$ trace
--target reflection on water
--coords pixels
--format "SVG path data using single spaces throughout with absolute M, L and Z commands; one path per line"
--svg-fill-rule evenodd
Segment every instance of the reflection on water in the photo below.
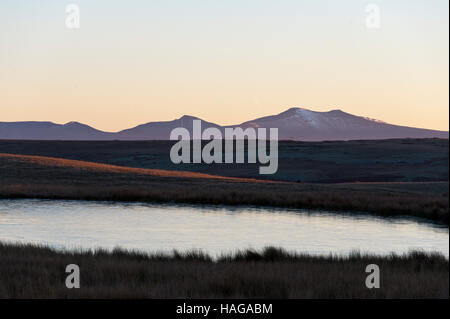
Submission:
M 448 257 L 449 249 L 449 228 L 430 224 L 420 223 L 410 219 L 384 219 L 360 215 L 321 213 L 310 213 L 304 210 L 214 207 L 160 205 L 136 203 L 118 203 L 42 200 L 0 200 L 0 240 L 38 243 L 60 248 L 112 248 L 118 246 L 149 251 L 199 248 L 213 254 L 247 248 L 261 248 L 269 245 L 282 247 L 288 250 L 316 254 L 324 254 L 333 253 L 346 254 L 353 250 L 381 254 L 393 252 L 402 253 L 414 249 L 440 252 Z

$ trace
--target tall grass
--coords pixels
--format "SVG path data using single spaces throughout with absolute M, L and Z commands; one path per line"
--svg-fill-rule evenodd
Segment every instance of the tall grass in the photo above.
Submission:
M 0 298 L 449 298 L 449 261 L 441 255 L 417 252 L 401 255 L 378 256 L 355 253 L 348 256 L 316 256 L 290 253 L 272 246 L 260 251 L 246 250 L 214 258 L 200 251 L 161 253 L 150 254 L 124 250 L 59 251 L 39 246 L 0 243 Z M 381 269 L 381 289 L 368 289 L 365 285 L 365 266 L 376 263 Z M 81 289 L 67 289 L 65 285 L 65 267 L 69 264 L 80 265 L 81 277 Z

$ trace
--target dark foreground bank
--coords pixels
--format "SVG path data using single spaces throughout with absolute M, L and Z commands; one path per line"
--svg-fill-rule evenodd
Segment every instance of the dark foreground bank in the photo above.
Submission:
M 0 298 L 449 298 L 449 262 L 443 255 L 414 252 L 406 255 L 375 256 L 356 254 L 346 257 L 329 256 L 321 257 L 288 253 L 280 249 L 270 247 L 258 252 L 249 250 L 223 256 L 215 260 L 201 252 L 162 254 L 147 254 L 117 249 L 111 252 L 101 250 L 93 251 L 58 252 L 49 248 L 26 245 L 0 244 Z M 67 289 L 65 283 L 68 274 L 64 271 L 69 264 L 77 264 L 80 269 L 80 289 Z M 380 289 L 367 289 L 365 282 L 368 275 L 365 271 L 368 264 L 377 264 L 380 269 Z

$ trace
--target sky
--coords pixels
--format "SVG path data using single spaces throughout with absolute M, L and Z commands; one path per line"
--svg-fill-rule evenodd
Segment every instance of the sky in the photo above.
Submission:
M 301 107 L 317 111 L 339 109 L 353 114 L 377 119 L 394 124 L 442 130 L 449 130 L 449 0 L 347 0 L 343 1 L 327 0 L 228 0 L 224 1 L 206 0 L 80 0 L 64 1 L 0 0 L 0 121 L 51 121 L 57 123 L 77 121 L 108 131 L 116 131 L 152 121 L 173 120 L 187 113 L 221 125 L 237 124 L 263 116 L 277 114 L 291 107 Z M 66 6 L 71 3 L 78 4 L 80 28 L 67 28 Z M 367 4 L 375 4 L 379 10 L 379 28 L 367 27 L 367 19 L 374 11 L 366 12 Z

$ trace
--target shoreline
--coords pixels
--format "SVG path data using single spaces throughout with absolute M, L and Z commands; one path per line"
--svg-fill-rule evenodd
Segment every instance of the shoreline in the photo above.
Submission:
M 134 193 L 130 188 L 114 187 L 103 187 L 104 191 L 93 189 L 88 190 L 67 185 L 56 187 L 60 190 L 53 190 L 49 193 L 45 193 L 56 186 L 47 185 L 0 185 L 0 200 L 25 199 L 60 200 L 103 201 L 107 202 L 163 204 L 182 205 L 205 205 L 231 207 L 249 207 L 275 209 L 288 209 L 299 210 L 303 209 L 348 215 L 361 216 L 369 216 L 383 218 L 412 218 L 425 223 L 449 226 L 449 219 L 448 210 L 444 213 L 439 214 L 433 208 L 431 213 L 426 212 L 430 206 L 436 205 L 443 207 L 448 198 L 426 198 L 419 204 L 425 211 L 413 210 L 408 209 L 413 200 L 418 201 L 418 198 L 399 198 L 394 208 L 379 202 L 377 198 L 360 198 L 358 203 L 352 203 L 352 199 L 346 199 L 347 195 L 341 197 L 337 194 L 331 194 L 325 190 L 309 193 L 303 198 L 289 202 L 274 200 L 262 194 L 256 197 L 245 199 L 245 193 L 238 194 L 231 190 L 211 197 L 207 194 L 193 194 L 187 197 L 184 193 L 179 194 L 173 193 L 169 195 L 163 191 L 150 192 L 137 189 Z M 337 201 L 335 206 L 328 198 L 333 195 L 332 201 Z M 385 206 L 380 208 L 369 207 L 372 205 Z M 318 184 L 319 187 L 328 185 Z M 404 207 L 397 208 L 404 203 Z M 322 202 L 321 196 L 325 197 Z
M 266 210 L 273 210 L 275 214 L 279 209 L 284 212 L 288 212 L 311 215 L 324 215 L 347 217 L 386 220 L 392 220 L 409 221 L 414 222 L 420 225 L 425 225 L 433 227 L 449 229 L 449 224 L 439 220 L 435 220 L 418 216 L 402 214 L 384 215 L 371 212 L 338 210 L 329 209 L 313 208 L 281 206 L 268 206 L 253 204 L 229 204 L 213 203 L 215 204 L 206 203 L 166 201 L 140 201 L 101 199 L 90 198 L 86 199 L 50 197 L 4 197 L 0 193 L 0 204 L 2 201 L 15 200 L 59 201 L 75 202 L 98 203 L 111 205 L 122 204 L 151 205 L 160 206 L 166 206 L 185 207 L 205 209 L 222 209 L 239 210 L 243 209 Z
M 21 247 L 31 247 L 41 249 L 49 250 L 57 254 L 86 254 L 91 255 L 100 252 L 108 254 L 112 254 L 116 251 L 124 252 L 125 254 L 136 255 L 151 259 L 156 256 L 169 261 L 175 255 L 179 257 L 184 255 L 188 256 L 197 254 L 203 256 L 210 262 L 215 263 L 227 260 L 233 260 L 234 257 L 243 255 L 246 253 L 253 255 L 261 255 L 257 258 L 264 262 L 264 251 L 267 249 L 275 251 L 279 251 L 280 256 L 284 254 L 283 258 L 294 259 L 308 258 L 317 259 L 349 260 L 357 256 L 361 256 L 365 258 L 388 259 L 394 256 L 401 257 L 413 255 L 434 256 L 450 262 L 450 256 L 436 250 L 432 251 L 427 251 L 419 249 L 411 249 L 406 252 L 401 253 L 392 251 L 388 251 L 385 253 L 375 253 L 355 249 L 345 253 L 332 252 L 326 253 L 312 253 L 305 251 L 297 251 L 277 246 L 277 247 L 270 245 L 260 248 L 247 247 L 247 248 L 225 250 L 219 253 L 213 253 L 201 248 L 193 248 L 185 250 L 176 248 L 151 250 L 136 248 L 126 248 L 119 245 L 111 248 L 96 246 L 89 248 L 85 248 L 81 246 L 73 246 L 59 245 L 59 246 L 34 242 L 15 240 L 5 240 L 0 238 L 0 246 Z

